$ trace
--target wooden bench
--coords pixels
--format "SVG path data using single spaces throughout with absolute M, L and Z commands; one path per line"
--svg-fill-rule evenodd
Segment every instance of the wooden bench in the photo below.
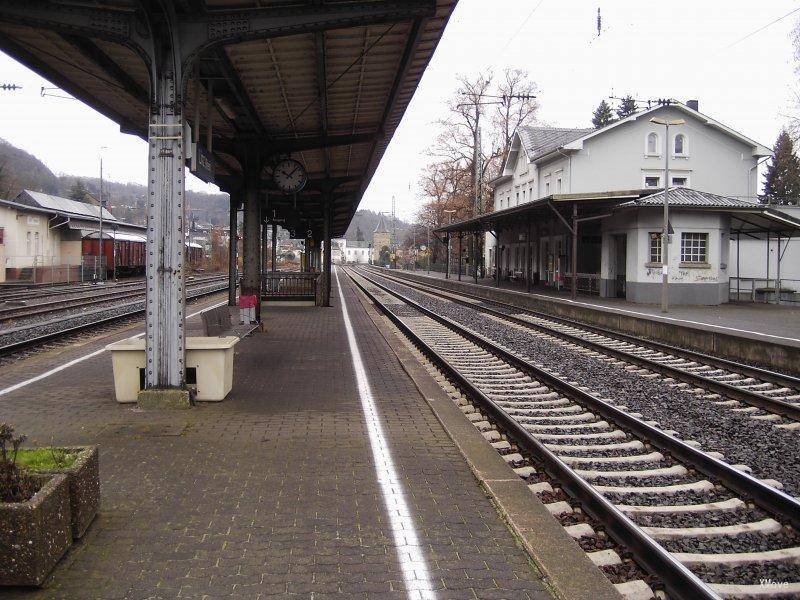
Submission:
M 207 337 L 214 337 L 235 336 L 243 338 L 257 328 L 258 324 L 239 324 L 240 318 L 240 312 L 238 307 L 221 306 L 205 311 L 201 314 L 202 320 L 202 336 Z M 187 331 L 187 336 L 192 333 Z

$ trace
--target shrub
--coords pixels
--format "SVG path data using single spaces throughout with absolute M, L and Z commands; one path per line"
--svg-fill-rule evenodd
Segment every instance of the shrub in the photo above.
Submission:
M 26 502 L 36 491 L 35 481 L 17 464 L 17 455 L 20 447 L 26 438 L 22 435 L 15 437 L 13 428 L 5 423 L 0 423 L 0 502 Z

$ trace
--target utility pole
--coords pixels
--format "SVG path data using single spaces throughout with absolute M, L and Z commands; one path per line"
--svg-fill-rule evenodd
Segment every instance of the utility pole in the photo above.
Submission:
M 649 122 L 665 126 L 665 141 L 664 145 L 665 157 L 664 199 L 663 222 L 661 240 L 662 274 L 661 307 L 662 312 L 667 313 L 669 302 L 668 294 L 669 246 L 669 160 L 670 147 L 669 130 L 670 125 L 676 126 L 685 124 L 685 120 L 681 119 L 668 120 L 656 117 L 652 117 Z
M 537 97 L 531 94 L 509 94 L 497 95 L 481 94 L 476 100 L 460 103 L 456 107 L 475 106 L 475 126 L 473 132 L 474 151 L 473 156 L 473 218 L 479 217 L 482 213 L 481 187 L 483 170 L 481 148 L 480 123 L 480 107 L 486 105 L 505 105 L 514 100 L 531 100 Z M 478 230 L 476 222 L 476 228 L 473 234 L 473 251 L 475 284 L 478 280 L 479 250 Z M 484 98 L 492 98 L 496 100 L 483 101 Z

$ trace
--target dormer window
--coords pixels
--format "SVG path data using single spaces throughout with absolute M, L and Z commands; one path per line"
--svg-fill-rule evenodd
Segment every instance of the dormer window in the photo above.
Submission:
M 686 138 L 684 134 L 677 134 L 674 139 L 674 154 L 677 156 L 685 156 L 687 153 L 686 142 Z
M 646 151 L 647 155 L 658 155 L 658 135 L 654 132 L 650 132 L 646 139 Z

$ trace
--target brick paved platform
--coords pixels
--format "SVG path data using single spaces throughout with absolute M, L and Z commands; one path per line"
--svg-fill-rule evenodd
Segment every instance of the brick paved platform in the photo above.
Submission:
M 16 590 L 3 596 L 18 598 L 259 598 L 269 596 L 383 598 L 416 597 L 406 590 L 387 513 L 376 476 L 363 413 L 360 403 L 336 289 L 333 308 L 275 308 L 265 310 L 269 330 L 237 345 L 235 386 L 227 401 L 175 412 L 143 411 L 114 403 L 110 359 L 107 352 L 21 389 L 0 396 L 0 419 L 9 421 L 35 443 L 100 443 L 103 500 L 100 515 L 84 538 L 59 565 L 43 590 Z M 475 479 L 466 463 L 343 279 L 342 283 L 379 414 L 402 484 L 437 598 L 550 598 L 538 574 Z M 102 346 L 100 342 L 6 366 L 0 375 L 0 389 Z

